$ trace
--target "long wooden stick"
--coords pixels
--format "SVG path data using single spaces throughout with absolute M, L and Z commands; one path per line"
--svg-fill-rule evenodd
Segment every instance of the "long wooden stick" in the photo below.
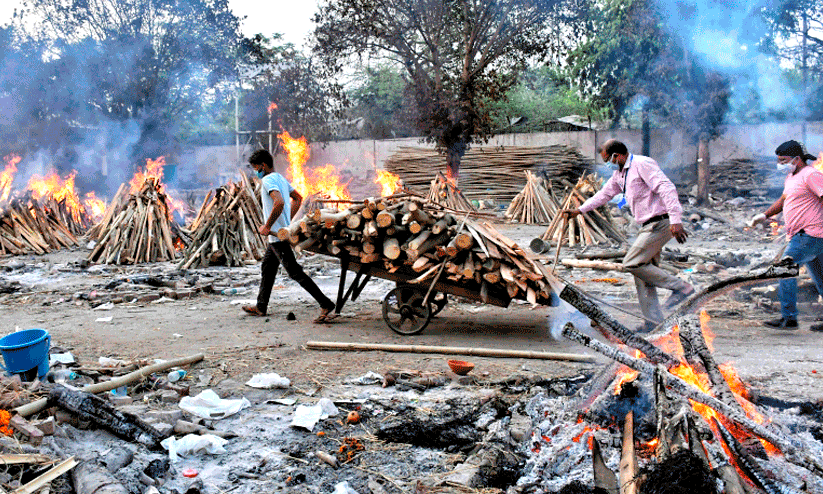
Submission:
M 551 360 L 560 360 L 582 362 L 594 362 L 593 358 L 589 356 L 580 354 L 545 352 L 514 350 L 461 347 L 432 346 L 418 345 L 366 344 L 360 343 L 308 341 L 305 348 L 315 350 L 371 351 L 379 351 L 409 353 L 426 353 L 445 354 L 508 358 L 525 358 Z
M 90 385 L 83 387 L 82 391 L 95 394 L 111 390 L 136 381 L 145 377 L 153 373 L 169 369 L 175 367 L 186 365 L 198 362 L 204 359 L 203 352 L 193 355 L 151 365 L 137 370 L 125 375 L 108 381 Z M 32 415 L 42 410 L 46 407 L 47 399 L 43 398 L 14 409 L 16 413 L 24 417 Z

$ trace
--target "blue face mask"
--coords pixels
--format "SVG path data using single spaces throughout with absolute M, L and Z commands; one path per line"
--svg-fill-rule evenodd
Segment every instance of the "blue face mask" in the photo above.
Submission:
M 259 170 L 261 171 L 257 171 L 257 176 L 262 179 L 266 174 L 264 170 Z

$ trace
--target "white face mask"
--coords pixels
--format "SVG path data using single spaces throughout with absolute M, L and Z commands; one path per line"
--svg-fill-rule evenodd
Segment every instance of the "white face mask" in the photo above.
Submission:
M 796 171 L 797 166 L 795 162 L 796 158 L 795 158 L 788 162 L 784 164 L 778 163 L 777 165 L 777 169 L 782 172 L 786 172 L 788 174 L 792 174 Z

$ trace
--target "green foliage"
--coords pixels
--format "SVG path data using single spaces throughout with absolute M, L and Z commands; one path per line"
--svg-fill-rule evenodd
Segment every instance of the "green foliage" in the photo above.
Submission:
M 347 96 L 352 106 L 345 111 L 350 121 L 362 121 L 362 135 L 376 139 L 407 137 L 415 134 L 415 128 L 404 118 L 404 94 L 407 84 L 401 71 L 389 65 L 381 65 L 375 68 L 365 66 L 355 75 L 355 79 L 361 79 L 363 83 L 347 92 Z
M 527 117 L 527 123 L 518 125 L 514 129 L 519 132 L 545 131 L 547 122 L 569 115 L 586 115 L 590 110 L 586 102 L 581 99 L 576 88 L 572 87 L 554 68 L 546 66 L 525 71 L 520 75 L 516 86 L 506 93 L 506 99 L 488 103 L 495 128 L 502 130 L 510 129 L 512 118 Z M 592 117 L 596 120 L 602 115 L 596 114 Z

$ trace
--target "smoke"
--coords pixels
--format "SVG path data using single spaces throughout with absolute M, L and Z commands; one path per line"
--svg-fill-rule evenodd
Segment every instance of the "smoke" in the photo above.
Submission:
M 760 46 L 770 29 L 762 15 L 763 8 L 770 6 L 760 1 L 728 2 L 716 0 L 699 0 L 687 2 L 680 0 L 656 0 L 672 32 L 679 36 L 683 43 L 705 68 L 720 72 L 732 81 L 731 114 L 743 119 L 801 111 L 804 98 L 801 90 L 792 86 L 784 75 L 785 69 L 778 58 L 764 53 Z M 787 116 L 800 117 L 804 116 L 795 114 Z
M 550 335 L 556 340 L 562 340 L 562 330 L 566 323 L 571 322 L 578 330 L 585 331 L 590 325 L 589 318 L 584 315 L 565 301 L 560 300 L 559 304 L 554 310 L 548 321 Z

